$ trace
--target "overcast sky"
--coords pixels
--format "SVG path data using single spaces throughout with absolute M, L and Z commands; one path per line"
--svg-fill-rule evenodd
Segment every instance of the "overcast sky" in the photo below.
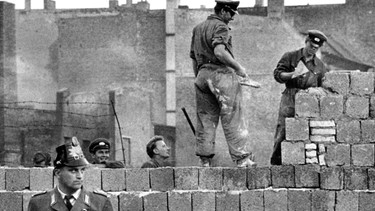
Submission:
M 109 4 L 109 0 L 55 0 L 57 9 L 72 8 L 107 8 Z M 309 5 L 318 4 L 332 4 L 345 3 L 345 0 L 284 0 L 285 5 L 302 5 L 311 4 Z M 202 4 L 207 8 L 213 8 L 215 4 L 215 0 L 180 0 L 180 5 L 187 5 L 191 8 L 200 8 Z M 150 4 L 150 9 L 165 9 L 166 5 L 166 0 L 147 0 Z M 42 9 L 44 0 L 31 0 L 32 4 L 32 9 Z M 253 7 L 255 3 L 255 0 L 241 0 L 240 7 Z M 16 4 L 16 9 L 23 9 L 25 0 L 4 0 Z M 126 4 L 126 0 L 119 0 L 119 5 Z M 133 4 L 140 1 L 147 1 L 145 0 L 133 0 Z M 264 0 L 265 4 L 268 0 Z

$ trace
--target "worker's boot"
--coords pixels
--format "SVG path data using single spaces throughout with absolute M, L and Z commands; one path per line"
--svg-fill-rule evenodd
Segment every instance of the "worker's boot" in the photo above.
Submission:
M 241 168 L 250 167 L 256 167 L 257 165 L 254 161 L 249 158 L 252 156 L 249 156 L 245 158 L 237 161 L 237 167 Z

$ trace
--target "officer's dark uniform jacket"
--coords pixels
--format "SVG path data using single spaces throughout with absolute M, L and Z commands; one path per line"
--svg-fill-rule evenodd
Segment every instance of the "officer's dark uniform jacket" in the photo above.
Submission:
M 279 111 L 279 115 L 277 125 L 275 136 L 275 144 L 273 154 L 271 160 L 271 164 L 281 164 L 281 143 L 285 138 L 285 118 L 290 117 L 294 117 L 295 113 L 295 96 L 298 91 L 302 89 L 307 89 L 311 87 L 320 87 L 322 83 L 322 80 L 327 70 L 325 66 L 321 60 L 314 55 L 313 59 L 307 62 L 305 60 L 303 54 L 303 48 L 295 51 L 285 53 L 280 60 L 277 65 L 276 69 L 274 71 L 274 77 L 276 81 L 280 83 L 284 83 L 286 87 L 282 94 Z M 295 68 L 301 65 L 305 65 L 309 72 L 301 76 L 288 80 L 283 80 L 280 76 L 281 73 L 286 72 L 291 72 L 295 71 Z
M 123 162 L 119 161 L 106 161 L 104 164 L 106 168 L 125 168 L 125 166 Z M 102 163 L 97 163 L 94 161 L 93 160 L 92 164 L 100 164 Z
M 113 209 L 109 198 L 103 193 L 97 192 L 92 192 L 86 191 L 83 188 L 79 197 L 74 204 L 71 211 L 113 211 Z M 57 188 L 52 189 L 54 190 L 34 195 L 31 199 L 28 207 L 28 211 L 68 211 L 66 205 Z

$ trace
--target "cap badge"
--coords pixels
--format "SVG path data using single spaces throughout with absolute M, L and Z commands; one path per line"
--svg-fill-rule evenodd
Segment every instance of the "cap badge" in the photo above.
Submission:
M 74 147 L 79 145 L 78 139 L 76 137 L 72 137 L 72 146 Z
M 320 39 L 316 37 L 315 36 L 314 41 L 319 42 L 320 42 Z
M 99 144 L 100 146 L 104 146 L 106 144 L 104 142 L 100 142 Z

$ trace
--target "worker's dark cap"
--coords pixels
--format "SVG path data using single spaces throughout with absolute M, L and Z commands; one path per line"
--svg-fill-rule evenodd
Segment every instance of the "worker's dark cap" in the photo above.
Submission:
M 85 166 L 89 164 L 89 163 L 86 159 L 81 148 L 78 139 L 75 137 L 71 137 L 73 138 L 63 145 L 60 146 L 56 148 L 57 155 L 55 160 L 54 161 L 54 166 L 58 168 L 60 167 L 67 166 L 72 167 Z
M 308 31 L 307 32 L 308 36 L 310 40 L 313 44 L 319 45 L 319 47 L 322 46 L 325 41 L 327 41 L 327 36 L 322 32 L 318 30 L 310 30 Z
M 228 0 L 215 0 L 215 3 L 216 1 L 218 7 L 225 8 L 229 9 L 230 10 L 234 13 L 238 14 L 237 8 L 239 5 L 240 1 Z
M 104 138 L 98 138 L 96 139 L 90 143 L 89 148 L 89 152 L 93 154 L 95 154 L 96 151 L 100 149 L 110 149 L 110 144 L 108 140 Z

